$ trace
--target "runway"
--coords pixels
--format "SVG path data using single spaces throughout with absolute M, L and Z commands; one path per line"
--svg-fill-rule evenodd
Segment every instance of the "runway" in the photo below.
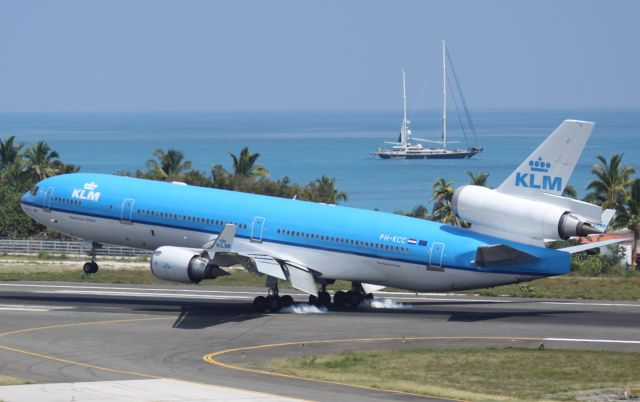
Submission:
M 256 295 L 265 294 L 263 289 L 245 288 L 182 286 L 91 285 L 45 282 L 0 282 L 0 373 L 42 383 L 71 383 L 103 381 L 119 381 L 107 384 L 130 384 L 139 381 L 170 381 L 175 391 L 177 384 L 204 394 L 203 387 L 211 387 L 211 401 L 221 389 L 227 389 L 242 400 L 297 400 L 409 401 L 430 399 L 414 395 L 387 392 L 374 389 L 270 375 L 258 372 L 239 370 L 237 364 L 259 359 L 339 352 L 346 349 L 374 349 L 508 345 L 580 349 L 640 351 L 640 303 L 502 298 L 454 295 L 378 293 L 374 305 L 351 310 L 324 311 L 303 308 L 272 314 L 253 313 L 251 302 Z M 0 387 L 0 400 L 13 400 L 2 390 L 10 387 Z M 296 301 L 307 299 L 303 294 L 295 294 Z

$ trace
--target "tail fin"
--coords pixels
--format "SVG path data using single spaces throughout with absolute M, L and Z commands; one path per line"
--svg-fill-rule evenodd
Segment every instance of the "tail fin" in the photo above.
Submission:
M 542 193 L 561 195 L 565 188 L 594 126 L 593 122 L 566 120 L 497 188 L 498 192 L 530 198 L 537 198 Z

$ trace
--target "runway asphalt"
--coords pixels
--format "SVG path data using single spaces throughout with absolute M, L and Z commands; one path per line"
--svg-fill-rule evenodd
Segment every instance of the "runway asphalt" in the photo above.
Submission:
M 211 386 L 212 400 L 220 400 L 220 389 L 252 392 L 253 400 L 312 400 L 389 401 L 438 400 L 413 395 L 237 370 L 236 363 L 260 359 L 338 352 L 348 349 L 375 349 L 509 345 L 536 347 L 543 342 L 545 347 L 602 350 L 640 351 L 640 302 L 615 302 L 474 297 L 455 295 L 378 293 L 373 305 L 347 310 L 321 312 L 301 305 L 294 311 L 259 314 L 253 312 L 251 302 L 256 295 L 265 294 L 263 289 L 247 288 L 181 286 L 93 285 L 46 282 L 0 282 L 0 373 L 42 383 L 71 383 L 105 381 L 160 380 L 179 382 L 183 388 L 201 391 L 203 386 Z M 13 400 L 8 387 L 0 387 L 0 400 Z M 296 294 L 296 300 L 305 300 L 305 295 Z M 145 399 L 144 393 L 136 399 Z

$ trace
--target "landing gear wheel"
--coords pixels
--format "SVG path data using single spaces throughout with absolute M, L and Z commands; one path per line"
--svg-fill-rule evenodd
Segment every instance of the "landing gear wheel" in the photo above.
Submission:
M 259 312 L 264 312 L 267 308 L 267 299 L 263 296 L 258 296 L 254 299 L 253 303 L 254 309 Z
M 281 297 L 282 306 L 285 307 L 289 307 L 293 305 L 294 304 L 294 300 L 292 296 L 288 295 L 286 295 Z
M 319 306 L 321 306 L 328 307 L 331 303 L 331 297 L 329 293 L 325 291 L 321 291 L 318 295 L 318 302 Z
M 275 312 L 279 311 L 282 307 L 282 301 L 280 297 L 271 295 L 266 297 L 266 299 L 268 307 L 271 312 Z
M 333 301 L 336 307 L 343 307 L 345 304 L 347 300 L 347 294 L 343 291 L 338 291 L 334 294 Z
M 346 297 L 347 295 L 347 301 L 350 306 L 355 307 L 356 307 L 362 302 L 363 296 L 360 292 L 354 291 L 348 291 Z
M 318 306 L 319 305 L 319 301 L 317 296 L 313 295 L 309 295 L 309 304 L 312 305 Z
M 99 268 L 97 263 L 96 263 L 92 261 L 90 262 L 86 262 L 83 266 L 83 272 L 86 274 L 93 274 L 97 272 Z

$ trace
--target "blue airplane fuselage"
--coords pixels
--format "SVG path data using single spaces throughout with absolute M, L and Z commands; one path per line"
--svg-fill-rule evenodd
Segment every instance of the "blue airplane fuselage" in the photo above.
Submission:
M 565 274 L 569 271 L 570 258 L 568 253 L 514 242 L 434 222 L 387 213 L 303 201 L 110 175 L 78 173 L 52 177 L 39 182 L 36 190 L 25 193 L 21 201 L 24 210 L 36 220 L 58 231 L 93 242 L 107 243 L 153 250 L 164 245 L 198 249 L 221 232 L 226 223 L 236 224 L 236 234 L 232 249 L 239 252 L 258 251 L 295 261 L 320 273 L 327 279 L 345 279 L 422 291 L 452 290 L 485 287 L 533 278 Z M 475 262 L 478 246 L 505 245 L 537 257 L 526 262 L 479 266 Z

